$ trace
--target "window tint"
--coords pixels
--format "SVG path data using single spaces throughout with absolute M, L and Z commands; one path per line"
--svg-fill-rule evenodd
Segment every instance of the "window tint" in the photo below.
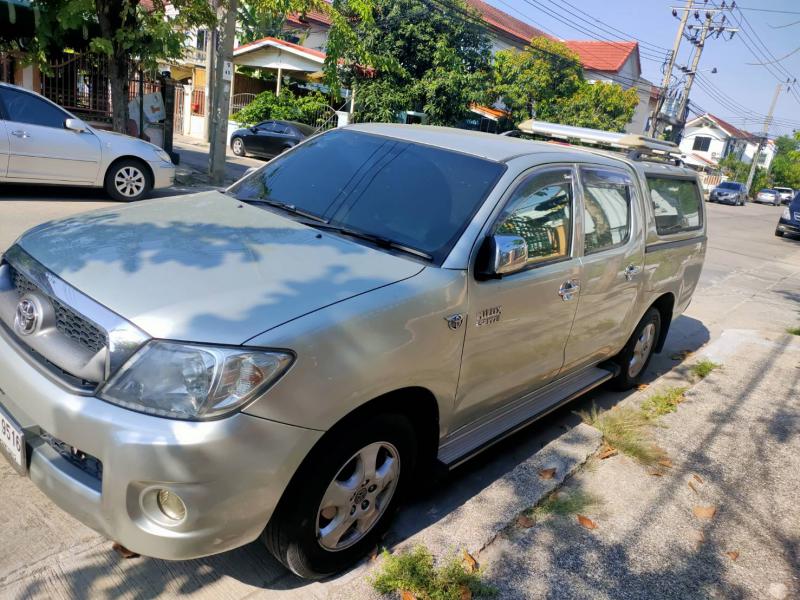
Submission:
M 723 189 L 729 189 L 738 191 L 742 185 L 742 184 L 734 182 L 722 182 L 716 187 Z
M 63 128 L 65 121 L 69 115 L 50 103 L 34 95 L 9 88 L 3 88 L 0 92 L 5 107 L 8 121 L 58 128 Z
M 627 176 L 614 172 L 596 169 L 583 169 L 580 174 L 584 192 L 584 253 L 589 254 L 615 247 L 627 241 L 630 229 L 631 213 L 632 182 Z
M 710 146 L 711 139 L 710 137 L 696 136 L 694 139 L 693 150 L 708 151 Z
M 528 249 L 529 265 L 569 256 L 572 231 L 572 202 L 573 198 L 571 169 L 559 169 L 532 175 L 519 186 L 510 200 L 504 215 L 495 229 L 495 233 L 520 236 L 526 241 Z
M 701 197 L 695 181 L 653 176 L 647 176 L 651 199 L 655 217 L 657 231 L 658 235 L 667 235 L 700 228 L 702 224 Z
M 443 260 L 504 170 L 504 165 L 476 157 L 387 137 L 346 130 L 334 130 L 311 139 L 296 150 L 272 160 L 262 169 L 235 185 L 230 192 L 242 200 L 270 199 L 290 204 L 303 211 L 326 219 L 333 224 L 381 236 L 431 255 L 436 263 Z

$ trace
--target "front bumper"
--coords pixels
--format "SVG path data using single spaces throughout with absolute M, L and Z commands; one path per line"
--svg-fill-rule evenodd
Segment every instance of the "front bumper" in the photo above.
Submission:
M 730 205 L 736 204 L 737 199 L 736 196 L 725 196 L 713 195 L 709 197 L 711 201 L 727 204 L 732 204 Z
M 784 219 L 780 219 L 775 231 L 796 235 L 800 235 L 800 225 L 794 223 L 790 221 Z
M 296 469 L 323 432 L 291 426 L 240 413 L 225 419 L 203 422 L 176 421 L 141 414 L 112 405 L 97 398 L 69 392 L 44 375 L 21 353 L 0 327 L 0 404 L 25 430 L 29 461 L 29 477 L 52 501 L 86 525 L 139 554 L 164 559 L 189 559 L 221 552 L 249 543 L 259 536 Z M 65 458 L 41 437 L 44 432 L 102 461 L 102 476 L 93 475 Z M 153 493 L 163 487 L 181 496 L 187 508 L 186 518 L 174 525 L 157 512 Z
M 169 187 L 173 185 L 175 181 L 176 170 L 174 165 L 170 162 L 160 161 L 150 161 L 150 166 L 154 176 L 154 189 Z

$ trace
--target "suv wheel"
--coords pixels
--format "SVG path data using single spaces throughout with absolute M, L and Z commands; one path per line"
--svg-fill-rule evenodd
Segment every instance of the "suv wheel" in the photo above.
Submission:
M 106 173 L 105 182 L 105 190 L 115 201 L 132 202 L 145 198 L 152 188 L 152 180 L 149 172 L 142 162 L 134 159 L 126 159 L 113 164 Z
M 614 387 L 619 390 L 631 389 L 638 384 L 652 357 L 654 348 L 660 336 L 661 318 L 659 311 L 654 308 L 650 308 L 639 323 L 634 332 L 623 349 L 617 357 L 616 361 L 620 367 L 620 373 L 613 381 Z
M 234 154 L 241 157 L 246 156 L 246 152 L 242 138 L 236 137 L 231 142 L 231 147 Z
M 385 414 L 355 423 L 328 436 L 310 453 L 290 484 L 262 536 L 264 543 L 279 561 L 300 577 L 316 579 L 345 569 L 374 548 L 385 531 L 413 473 L 417 458 L 417 442 L 412 423 L 404 416 Z

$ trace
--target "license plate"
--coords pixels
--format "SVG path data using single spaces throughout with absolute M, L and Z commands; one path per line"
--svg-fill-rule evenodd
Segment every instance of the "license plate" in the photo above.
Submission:
M 27 470 L 26 451 L 25 439 L 23 430 L 15 423 L 13 419 L 0 408 L 0 452 L 8 459 L 11 464 L 20 474 L 24 474 Z

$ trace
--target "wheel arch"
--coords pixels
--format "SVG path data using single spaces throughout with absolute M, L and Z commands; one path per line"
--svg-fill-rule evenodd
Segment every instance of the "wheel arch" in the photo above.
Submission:
M 648 308 L 654 308 L 659 311 L 661 320 L 661 325 L 659 334 L 659 338 L 654 349 L 655 352 L 662 352 L 671 323 L 675 304 L 675 295 L 671 292 L 667 292 L 658 297 Z
M 107 178 L 112 171 L 120 162 L 128 160 L 134 161 L 140 164 L 144 169 L 145 174 L 149 179 L 151 186 L 154 185 L 155 179 L 155 175 L 150 164 L 145 160 L 138 156 L 130 154 L 123 154 L 123 155 L 116 157 L 108 166 L 103 176 L 103 184 L 107 179 Z

